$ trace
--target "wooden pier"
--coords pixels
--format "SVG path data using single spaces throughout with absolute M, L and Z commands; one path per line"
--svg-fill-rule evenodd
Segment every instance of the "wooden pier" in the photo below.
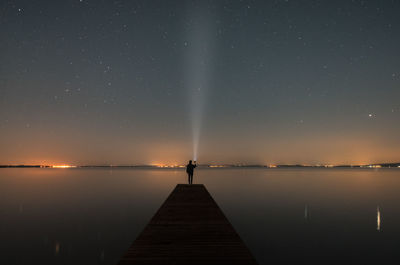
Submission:
M 118 265 L 135 264 L 145 265 L 156 264 L 181 264 L 190 265 L 194 264 L 198 265 L 227 264 L 231 265 L 240 264 L 257 264 L 250 252 L 230 223 L 206 189 L 204 185 L 200 184 L 187 185 L 183 184 L 178 184 L 135 241 L 120 261 Z

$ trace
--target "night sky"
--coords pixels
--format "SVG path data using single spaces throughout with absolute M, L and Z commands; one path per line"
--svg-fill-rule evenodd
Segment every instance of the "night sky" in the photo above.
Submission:
M 28 1 L 0 1 L 0 164 L 125 164 L 184 163 L 193 156 L 193 130 L 199 132 L 199 161 L 203 163 L 247 163 L 268 164 L 281 163 L 338 164 L 400 162 L 400 1 L 205 1 L 100 1 L 96 0 Z

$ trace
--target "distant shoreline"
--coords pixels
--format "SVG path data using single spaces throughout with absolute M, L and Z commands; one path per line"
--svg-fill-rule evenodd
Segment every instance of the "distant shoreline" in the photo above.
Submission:
M 355 165 L 303 165 L 297 164 L 293 165 L 289 164 L 271 165 L 250 165 L 240 164 L 236 165 L 230 164 L 215 165 L 209 164 L 197 165 L 201 168 L 263 168 L 267 168 L 271 169 L 276 168 L 400 168 L 400 163 L 381 163 L 379 164 Z M 82 165 L 78 166 L 66 165 L 0 165 L 0 168 L 61 168 L 65 169 L 74 168 L 140 168 L 163 169 L 182 169 L 186 167 L 183 165 Z

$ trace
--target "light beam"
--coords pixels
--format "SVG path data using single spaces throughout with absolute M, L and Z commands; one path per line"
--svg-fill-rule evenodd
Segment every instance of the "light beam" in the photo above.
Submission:
M 212 72 L 213 46 L 214 42 L 212 32 L 211 22 L 212 20 L 210 14 L 205 11 L 206 9 L 200 7 L 196 7 L 188 12 L 187 35 L 187 41 L 183 44 L 186 46 L 185 61 L 185 85 L 187 88 L 189 93 L 188 98 L 189 103 L 193 146 L 193 160 L 198 161 L 199 147 L 203 122 L 203 117 L 207 91 L 209 90 L 211 73 Z

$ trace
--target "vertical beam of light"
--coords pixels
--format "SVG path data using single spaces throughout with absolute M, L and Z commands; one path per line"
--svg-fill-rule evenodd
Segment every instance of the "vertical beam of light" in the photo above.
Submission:
M 213 54 L 213 38 L 211 23 L 211 18 L 210 14 L 200 7 L 195 7 L 188 12 L 187 37 L 187 41 L 183 44 L 186 46 L 185 55 L 185 85 L 188 92 L 188 100 L 190 111 L 191 126 L 192 130 L 193 152 L 193 160 L 198 161 L 200 138 L 201 134 L 206 97 L 209 87 Z

